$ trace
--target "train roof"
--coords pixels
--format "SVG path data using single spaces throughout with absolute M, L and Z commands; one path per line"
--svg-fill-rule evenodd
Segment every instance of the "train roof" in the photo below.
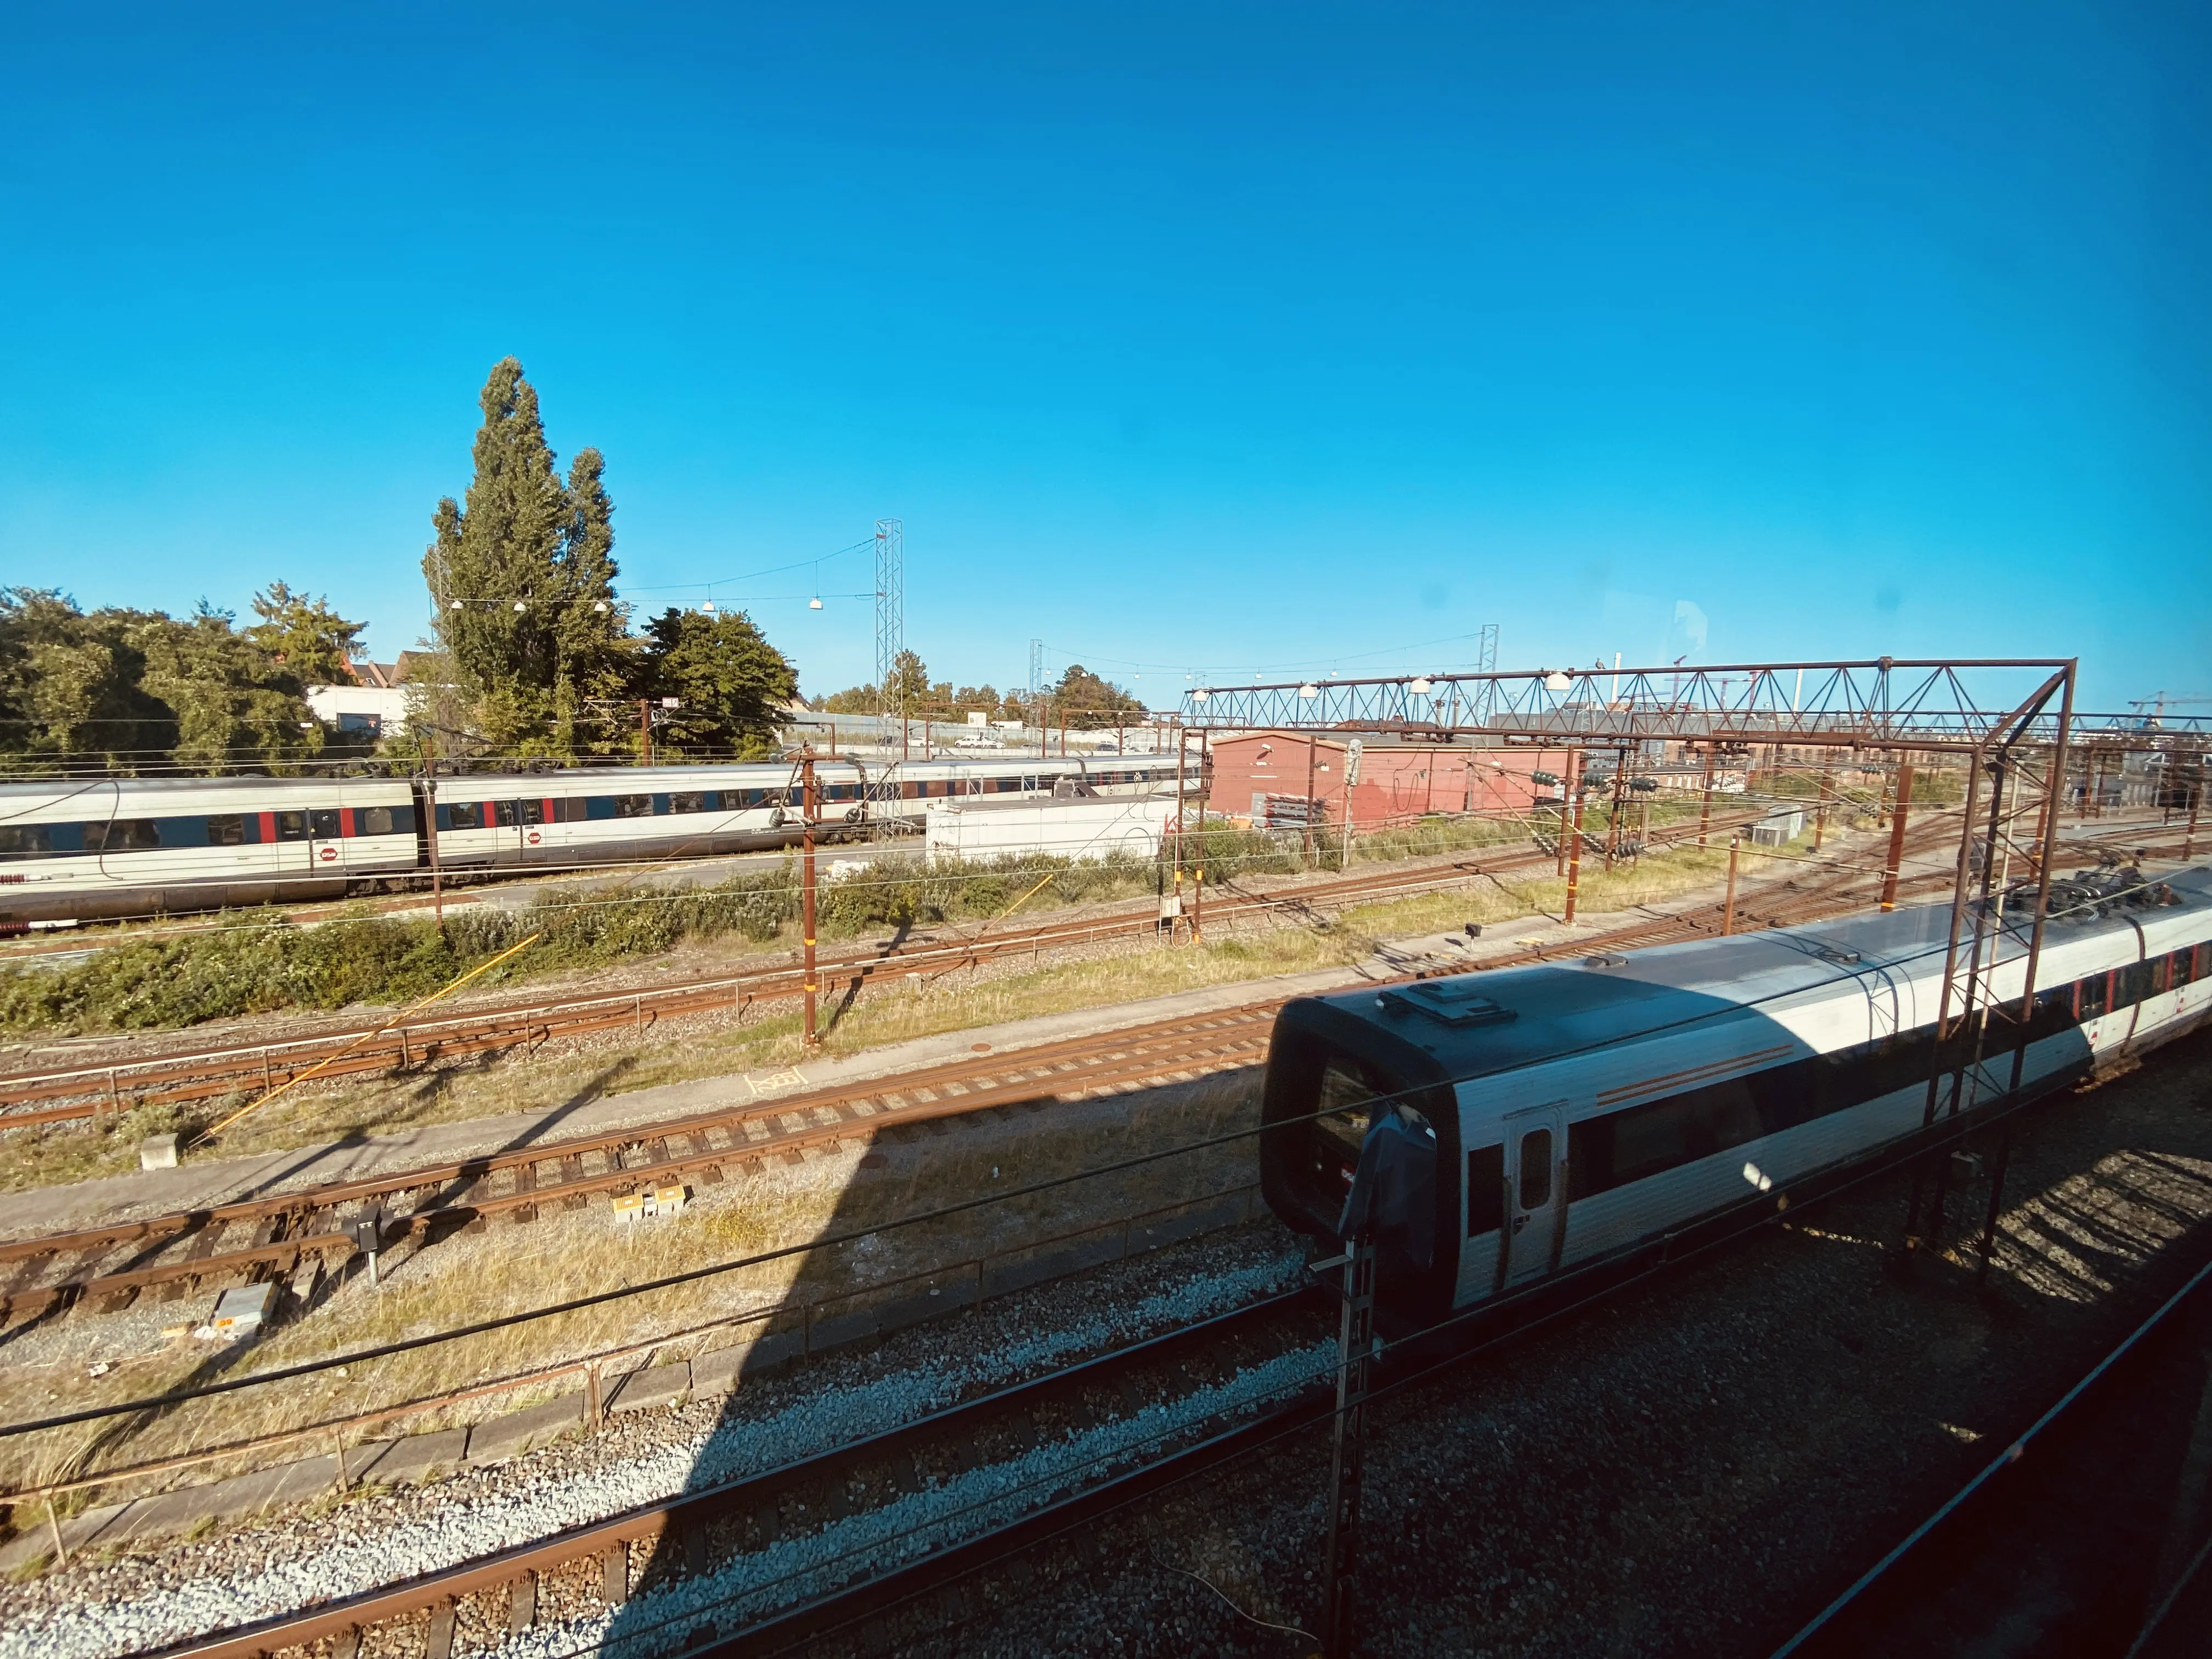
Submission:
M 1790 1014 L 1861 996 L 1869 975 L 1892 980 L 1939 979 L 1949 928 L 1947 902 L 1556 963 L 1486 970 L 1300 1000 L 1285 1014 L 1341 1043 L 1358 1048 L 1358 1030 L 1367 1027 L 1386 1048 L 1416 1049 L 1448 1077 L 1466 1079 L 1695 1024 L 1757 1020 L 1786 1029 Z M 2212 865 L 2162 876 L 2189 909 L 2118 914 L 2070 921 L 2046 933 L 2046 949 L 2058 942 L 2132 933 L 2131 922 L 2212 908 Z M 2025 937 L 2010 935 L 2000 956 L 2015 959 L 2025 951 Z

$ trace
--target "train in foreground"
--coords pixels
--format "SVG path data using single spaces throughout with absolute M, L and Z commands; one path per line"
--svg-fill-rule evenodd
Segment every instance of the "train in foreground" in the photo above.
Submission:
M 1943 1073 L 1942 1109 L 1972 1028 L 1938 1046 L 1935 1033 L 1950 911 L 1947 904 L 1589 958 L 1579 964 L 1492 970 L 1290 1001 L 1277 1018 L 1267 1069 L 1261 1151 L 1263 1193 L 1276 1214 L 1297 1231 L 1334 1242 L 1364 1139 L 1378 1113 L 1392 1111 L 1436 1143 L 1431 1248 L 1378 1256 L 1377 1310 L 1395 1329 L 1415 1329 L 1537 1281 L 1625 1261 L 1680 1231 L 1785 1202 L 1790 1184 L 1841 1172 L 1923 1130 L 1931 1073 Z M 2165 876 L 2055 884 L 2019 1082 L 2022 1096 L 2049 1092 L 2203 1024 L 2212 1010 L 2212 865 Z M 2008 1096 L 2018 1026 L 1996 1021 L 1961 1109 Z M 2025 927 L 2006 934 L 1990 988 L 2016 1008 L 2025 981 Z
M 33 922 L 145 915 L 405 890 L 425 884 L 434 865 L 448 877 L 708 855 L 791 845 L 801 834 L 799 768 L 787 763 L 411 777 L 60 780 L 0 784 L 0 931 L 21 931 Z M 817 757 L 817 834 L 852 837 L 920 821 L 929 800 L 957 797 L 1146 793 L 1174 781 L 1173 756 L 1013 757 L 890 762 Z

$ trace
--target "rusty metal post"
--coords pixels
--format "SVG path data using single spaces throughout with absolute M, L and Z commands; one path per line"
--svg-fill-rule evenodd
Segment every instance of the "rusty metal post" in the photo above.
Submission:
M 436 781 L 434 773 L 427 773 L 422 798 L 428 821 L 425 834 L 430 869 L 435 925 L 442 933 L 442 886 L 439 825 L 437 821 Z
M 2189 811 L 2181 855 L 2185 862 L 2192 856 L 2194 842 L 2197 830 L 2204 778 L 2203 757 L 2200 753 L 2197 761 L 2197 775 L 2190 786 Z
M 1578 764 L 1572 769 L 1569 791 L 1572 799 L 1572 817 L 1563 921 L 1571 927 L 1575 920 L 1578 896 L 1579 875 L 1583 839 L 1583 806 L 1581 768 Z
M 1180 874 L 1183 854 L 1183 825 L 1186 809 L 1186 776 L 1187 735 L 1178 721 L 1176 727 L 1177 763 L 1176 777 L 1176 806 L 1173 855 L 1178 897 L 1180 894 Z
M 802 759 L 801 813 L 803 984 L 803 1042 L 808 1048 L 817 1046 L 817 900 L 814 817 L 816 808 L 817 786 L 813 759 L 811 755 Z
M 1905 761 L 1898 769 L 1892 816 L 1891 836 L 1884 868 L 1879 909 L 1888 913 L 1895 909 L 1900 865 L 1905 836 L 1913 774 L 1911 763 Z
M 1305 793 L 1306 805 L 1305 813 L 1304 851 L 1310 860 L 1313 857 L 1316 848 L 1316 789 L 1318 741 L 1316 733 L 1309 733 L 1309 765 Z
M 1710 740 L 1705 747 L 1702 801 L 1698 828 L 1698 846 L 1702 848 L 1707 847 L 1714 786 L 1715 753 Z
M 1627 750 L 1617 750 L 1607 842 L 1605 867 L 1608 873 L 1613 869 L 1620 842 L 1619 831 L 1626 786 L 1627 758 Z
M 1728 875 L 1721 933 L 1725 936 L 1732 935 L 1741 837 L 1740 834 L 1732 834 L 1729 846 Z
M 652 743 L 650 727 L 650 699 L 639 699 L 641 750 L 641 767 L 650 767 L 652 763 Z
M 1816 854 L 1820 851 L 1823 844 L 1829 794 L 1828 762 L 1824 755 L 1816 775 L 1816 806 L 1813 851 Z

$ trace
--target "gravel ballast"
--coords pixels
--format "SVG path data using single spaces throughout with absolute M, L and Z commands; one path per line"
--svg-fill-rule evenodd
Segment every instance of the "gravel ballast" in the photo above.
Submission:
M 2042 1108 L 2017 1136 L 1991 1288 L 1975 1291 L 1971 1257 L 1927 1258 L 1903 1281 L 1884 1266 L 1902 1231 L 1907 1178 L 1886 1176 L 1695 1264 L 1482 1356 L 1382 1404 L 1370 1417 L 1362 1526 L 1358 1652 L 1364 1656 L 1760 1656 L 1769 1652 L 1978 1468 L 2212 1252 L 2212 1035 L 2199 1035 L 2150 1060 L 2135 1074 Z M 1276 1626 L 1316 1628 L 1328 1443 L 1316 1433 L 1031 1554 L 1026 1572 L 972 1582 L 957 1632 L 916 1610 L 896 1650 L 923 1656 L 1306 1655 L 1316 1644 Z M 1979 1222 L 1984 1188 L 1951 1194 L 1952 1224 Z

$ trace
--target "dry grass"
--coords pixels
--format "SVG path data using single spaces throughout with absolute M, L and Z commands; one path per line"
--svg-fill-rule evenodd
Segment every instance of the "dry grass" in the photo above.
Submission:
M 1389 939 L 1559 914 L 1565 883 L 1551 876 L 1528 881 L 1489 879 L 1454 890 L 1359 905 L 1315 925 L 1285 915 L 1218 929 L 1200 947 L 1135 945 L 1026 970 L 1005 962 L 928 981 L 902 981 L 863 994 L 826 1031 L 823 1051 L 844 1055 L 902 1042 L 1216 986 L 1359 963 Z M 683 1022 L 642 1042 L 611 1033 L 527 1057 L 483 1056 L 418 1073 L 295 1091 L 229 1132 L 216 1156 L 237 1157 L 550 1107 L 643 1088 L 779 1069 L 805 1060 L 796 1009 Z M 182 1115 L 149 1110 L 110 1121 L 58 1125 L 15 1136 L 0 1189 L 19 1191 L 131 1170 L 142 1136 L 176 1126 Z M 1726 848 L 1683 847 L 1610 872 L 1585 867 L 1577 901 L 1583 915 L 1666 903 L 1725 875 Z M 1803 856 L 1808 841 L 1746 860 L 1739 878 L 1748 884 L 1773 874 L 1773 854 Z M 240 1097 L 205 1108 L 207 1121 L 245 1102 Z
M 623 1287 L 1116 1163 L 1136 1153 L 1183 1145 L 1257 1121 L 1255 1080 L 1249 1074 L 983 1122 L 881 1151 L 884 1166 L 861 1169 L 857 1148 L 705 1190 L 680 1217 L 617 1227 L 602 1206 L 387 1252 L 380 1291 L 355 1278 L 307 1317 L 250 1347 L 212 1351 L 189 1338 L 155 1344 L 93 1380 L 82 1364 L 0 1367 L 0 1418 L 10 1420 L 135 1398 L 245 1371 L 264 1371 Z M 1139 1167 L 552 1318 L 191 1404 L 147 1418 L 118 1419 L 10 1440 L 0 1452 L 0 1480 L 13 1486 L 50 1481 L 386 1408 L 746 1312 L 845 1294 L 1231 1188 L 1250 1179 L 1250 1151 L 1237 1144 Z M 371 1437 L 448 1426 L 581 1386 L 574 1377 L 531 1392 L 424 1413 Z M 744 1333 L 728 1329 L 672 1342 L 659 1358 L 726 1346 Z M 178 1484 L 205 1480 L 247 1465 L 231 1460 L 176 1474 Z M 320 1440 L 253 1460 L 262 1463 L 328 1450 Z

